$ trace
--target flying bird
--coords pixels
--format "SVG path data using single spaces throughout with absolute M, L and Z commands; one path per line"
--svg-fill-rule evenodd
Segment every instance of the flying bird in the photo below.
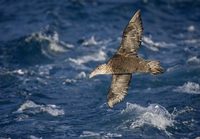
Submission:
M 97 75 L 107 74 L 111 74 L 112 76 L 112 81 L 108 94 L 107 98 L 108 100 L 108 105 L 111 109 L 116 104 L 122 101 L 127 93 L 129 84 L 130 84 L 132 76 L 132 73 L 140 72 L 145 73 L 150 73 L 154 75 L 158 74 L 163 73 L 164 69 L 161 67 L 159 62 L 158 61 L 146 60 L 138 56 L 137 53 L 138 50 L 141 45 L 143 29 L 140 10 L 138 10 L 131 19 L 128 24 L 125 28 L 123 32 L 121 43 L 119 48 L 112 58 L 105 64 L 103 64 L 99 66 L 92 71 L 89 76 L 91 78 Z

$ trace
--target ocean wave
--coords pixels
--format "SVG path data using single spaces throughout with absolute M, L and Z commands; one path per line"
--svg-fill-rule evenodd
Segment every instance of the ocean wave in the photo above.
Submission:
M 181 86 L 179 86 L 175 89 L 173 90 L 177 92 L 182 92 L 192 94 L 200 94 L 200 85 L 198 83 L 192 82 L 188 82 L 186 83 L 185 83 Z
M 173 113 L 174 117 L 176 117 L 185 113 L 188 113 L 196 111 L 197 110 L 189 106 L 184 107 L 183 109 L 179 110 L 178 111 L 175 107 Z M 191 119 L 190 118 L 190 120 L 191 120 Z
M 77 73 L 76 79 L 83 79 L 87 77 L 86 73 L 83 71 L 81 72 L 78 74 Z
M 51 70 L 53 69 L 53 65 L 51 64 L 46 64 L 48 65 L 44 65 L 36 66 L 38 70 L 37 73 L 39 73 L 39 75 L 49 75 Z
M 30 135 L 29 138 L 32 139 L 42 139 L 42 137 L 37 137 L 33 135 Z
M 180 65 L 177 65 L 167 68 L 167 70 L 165 71 L 169 72 L 173 72 L 179 69 L 180 68 L 182 67 Z
M 200 64 L 200 59 L 196 56 L 192 56 L 194 57 L 190 57 L 187 61 L 187 63 L 192 64 Z
M 47 46 L 44 50 L 43 48 L 43 53 L 46 54 L 45 49 L 55 52 L 65 52 L 68 48 L 72 48 L 75 47 L 71 44 L 68 44 L 60 40 L 59 41 L 59 36 L 57 32 L 55 30 L 54 32 L 48 35 L 47 33 L 43 32 L 32 33 L 30 36 L 25 39 L 26 42 L 37 41 L 41 43 L 47 42 L 48 44 L 48 48 Z
M 91 61 L 102 61 L 106 60 L 107 55 L 106 54 L 103 50 L 99 50 L 99 52 L 89 55 L 87 55 L 80 57 L 76 59 L 72 58 L 69 58 L 69 62 L 70 61 L 78 65 L 81 65 L 87 63 Z
M 6 72 L 3 73 L 6 74 L 13 74 L 20 75 L 24 75 L 28 73 L 28 70 L 24 69 L 18 69 L 11 71 L 10 72 L 7 68 Z
M 17 70 L 15 70 L 12 72 L 20 75 L 23 75 L 27 73 L 28 71 L 27 70 L 19 69 Z
M 8 63 L 3 63 L 1 64 L 5 64 L 9 63 L 10 64 L 30 65 L 36 65 L 46 63 L 51 63 L 54 59 L 54 58 L 60 54 L 61 54 L 74 47 L 72 44 L 68 44 L 60 40 L 57 32 L 50 33 L 46 31 L 39 31 L 41 32 L 32 33 L 31 35 L 14 40 L 1 44 L 3 45 L 0 49 L 0 53 L 3 52 L 1 57 L 1 61 L 5 61 Z
M 29 118 L 29 116 L 25 114 L 21 114 L 19 115 L 14 119 L 17 121 L 24 121 L 24 120 Z
M 192 39 L 188 39 L 184 40 L 185 43 L 190 44 L 199 44 L 200 40 L 200 39 L 196 39 L 194 38 Z
M 81 135 L 79 136 L 82 138 L 121 138 L 122 136 L 123 135 L 117 133 L 113 133 L 107 132 L 109 133 L 101 132 L 97 132 L 87 131 L 83 131 Z
M 59 108 L 58 106 L 49 104 L 47 105 L 40 105 L 35 103 L 35 102 L 28 100 L 24 103 L 23 103 L 17 111 L 17 113 L 22 113 L 26 111 L 30 112 L 31 113 L 35 113 L 33 114 L 45 112 L 53 116 L 57 116 L 64 115 L 64 110 Z
M 91 36 L 89 39 L 85 40 L 82 41 L 84 42 L 80 43 L 84 46 L 91 46 L 100 45 L 104 45 L 108 44 L 111 40 L 110 39 L 106 40 L 98 41 L 96 40 L 95 36 Z
M 94 36 L 90 36 L 92 37 L 87 40 L 84 40 L 82 43 L 83 46 L 87 46 L 96 45 L 100 43 L 101 42 L 98 42 L 96 41 Z
M 67 79 L 62 82 L 63 85 L 68 84 L 76 83 L 78 81 L 74 79 Z
M 148 48 L 153 51 L 159 51 L 159 48 L 165 48 L 177 46 L 175 44 L 171 43 L 161 42 L 157 42 L 153 41 L 151 35 L 150 37 L 144 36 L 142 40 L 142 43 Z
M 188 31 L 189 32 L 194 32 L 196 30 L 194 25 L 190 25 L 190 27 L 189 25 L 187 29 Z
M 70 79 L 65 79 L 62 83 L 64 86 L 66 84 L 70 84 L 77 83 L 77 81 L 84 79 L 87 77 L 87 74 L 83 71 L 79 73 L 74 77 L 76 78 Z
M 143 127 L 145 125 L 149 125 L 154 127 L 160 130 L 162 130 L 166 131 L 166 128 L 169 127 L 173 126 L 174 118 L 173 114 L 171 114 L 162 106 L 158 104 L 151 104 L 147 107 L 145 107 L 135 104 L 127 103 L 126 108 L 123 110 L 121 112 L 122 115 L 129 115 L 128 118 L 129 116 L 128 120 L 125 121 L 124 124 L 127 124 L 128 121 L 129 127 L 131 129 Z

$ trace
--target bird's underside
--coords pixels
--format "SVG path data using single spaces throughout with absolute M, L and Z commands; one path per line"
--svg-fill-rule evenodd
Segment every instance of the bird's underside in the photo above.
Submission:
M 116 104 L 123 100 L 125 96 L 127 93 L 128 87 L 131 81 L 132 75 L 132 73 L 139 72 L 149 73 L 154 74 L 158 74 L 163 72 L 163 68 L 161 67 L 159 62 L 155 61 L 145 60 L 137 56 L 137 51 L 141 44 L 142 34 L 143 30 L 140 12 L 140 10 L 138 10 L 134 15 L 124 30 L 120 47 L 114 56 L 109 60 L 107 64 L 104 64 L 97 67 L 90 75 L 90 77 L 91 77 L 102 74 L 112 74 L 112 80 L 108 95 L 108 104 L 111 109 L 115 104 Z
M 112 106 L 123 100 L 125 96 L 127 93 L 128 87 L 131 81 L 132 75 L 132 73 L 141 72 L 141 73 L 145 73 L 158 74 L 163 72 L 163 71 L 162 67 L 159 66 L 159 62 L 155 61 L 151 61 L 145 60 L 141 58 L 137 57 L 130 57 L 128 60 L 126 59 L 121 63 L 115 59 L 112 58 L 111 61 L 108 62 L 108 65 L 111 65 L 113 74 L 112 75 L 112 80 L 108 95 L 108 104 L 110 108 L 114 107 Z M 129 65 L 127 61 L 131 62 L 130 63 Z
M 116 103 L 118 103 L 124 99 L 124 97 L 127 93 L 128 87 L 131 81 L 132 75 L 131 73 L 127 74 L 117 74 L 112 75 L 112 80 L 109 92 L 107 97 L 108 101 L 108 104 L 111 109 Z

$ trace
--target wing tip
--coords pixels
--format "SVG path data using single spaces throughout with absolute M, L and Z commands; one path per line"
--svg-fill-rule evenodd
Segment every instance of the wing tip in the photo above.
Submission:
M 138 9 L 135 14 L 136 15 L 141 15 L 141 9 Z
M 107 102 L 107 103 L 109 107 L 109 108 L 113 108 L 113 103 L 110 101 Z
M 141 10 L 139 8 L 135 13 L 131 20 L 129 21 L 132 22 L 136 22 L 134 21 L 140 20 L 141 22 Z

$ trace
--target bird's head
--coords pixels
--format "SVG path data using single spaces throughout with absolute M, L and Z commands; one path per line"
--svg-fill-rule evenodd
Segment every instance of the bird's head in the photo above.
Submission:
M 89 78 L 91 78 L 98 75 L 105 74 L 109 74 L 110 72 L 109 73 L 110 69 L 109 71 L 110 68 L 105 64 L 103 64 L 97 67 L 90 73 Z

